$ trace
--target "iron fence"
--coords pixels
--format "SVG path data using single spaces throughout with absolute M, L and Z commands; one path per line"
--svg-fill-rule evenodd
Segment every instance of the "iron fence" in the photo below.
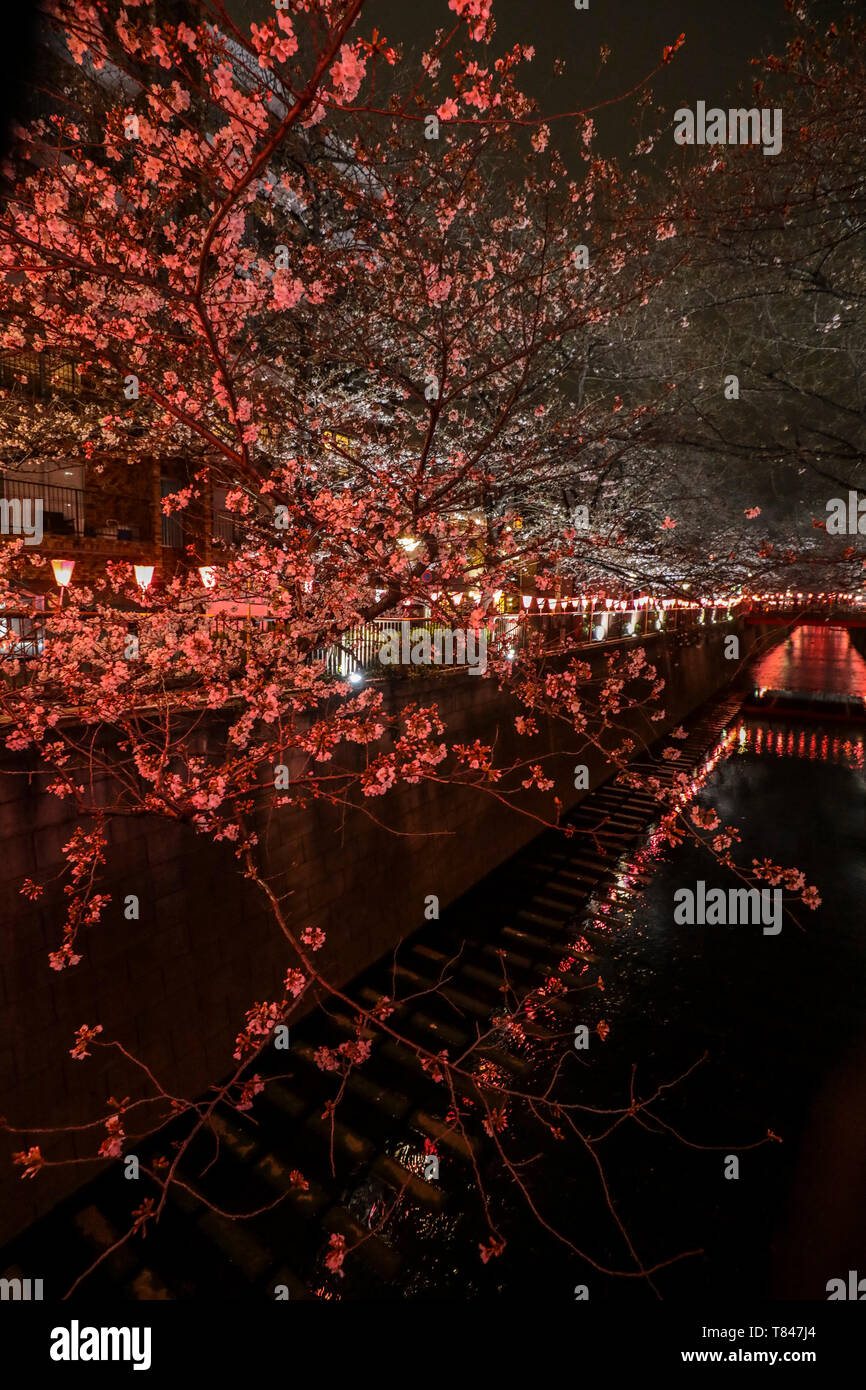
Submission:
M 29 480 L 18 474 L 2 473 L 0 477 L 0 496 L 11 502 L 18 501 L 24 507 L 26 516 L 34 517 L 34 503 L 40 502 L 42 510 L 42 531 L 48 535 L 80 535 L 84 533 L 85 523 L 84 492 L 79 489 L 51 485 Z
M 516 660 L 529 646 L 537 644 L 552 654 L 559 650 L 590 649 L 628 640 L 639 640 L 657 632 L 696 633 L 704 626 L 733 621 L 730 611 L 718 609 L 645 609 L 619 610 L 600 608 L 583 611 L 541 614 L 523 612 L 496 616 L 485 625 L 486 656 Z M 413 660 L 412 652 L 427 634 L 428 650 L 443 652 L 445 661 L 432 660 L 432 669 L 461 669 L 477 664 L 478 643 L 454 640 L 457 633 L 469 636 L 469 629 L 428 617 L 415 619 L 383 618 L 350 627 L 336 641 L 316 647 L 308 660 L 322 663 L 328 677 L 350 679 L 356 675 L 377 677 L 389 673 L 404 676 L 411 670 L 430 672 L 431 662 Z M 292 619 L 222 613 L 201 617 L 216 644 L 231 643 L 248 652 L 257 638 L 267 634 L 280 635 L 288 630 Z M 42 654 L 46 625 L 53 621 L 51 612 L 33 614 L 0 612 L 0 656 L 30 660 Z M 133 610 L 127 616 L 131 631 L 135 629 L 137 614 Z M 389 657 L 382 659 L 387 644 Z
M 216 511 L 211 518 L 211 532 L 212 538 L 230 547 L 242 543 L 245 533 L 243 524 L 239 520 L 236 515 L 226 512 Z
M 35 503 L 41 504 L 43 534 L 53 536 L 78 536 L 135 542 L 150 540 L 152 535 L 152 505 L 145 500 L 133 497 L 117 497 L 111 501 L 115 516 L 104 515 L 99 521 L 87 519 L 87 492 L 82 489 L 53 485 L 12 473 L 0 473 L 0 497 L 11 504 L 18 503 L 20 513 L 30 525 L 35 514 Z M 11 505 L 4 510 L 3 527 L 6 534 L 17 534 L 19 528 Z

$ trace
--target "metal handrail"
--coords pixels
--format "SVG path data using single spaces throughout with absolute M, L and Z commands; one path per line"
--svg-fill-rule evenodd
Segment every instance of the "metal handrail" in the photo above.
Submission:
M 85 497 L 84 490 L 32 481 L 18 474 L 3 472 L 0 476 L 0 496 L 10 501 L 40 501 L 42 510 L 42 528 L 45 535 L 80 535 L 84 533 L 85 519 Z
M 725 609 L 651 609 L 610 610 L 601 607 L 591 610 L 545 614 L 500 614 L 487 621 L 488 645 L 494 653 L 514 658 L 538 638 L 546 651 L 598 648 L 624 641 L 645 639 L 659 632 L 696 632 L 703 626 L 734 620 Z M 382 675 L 387 672 L 405 674 L 409 664 L 401 660 L 386 666 L 379 657 L 387 636 L 408 634 L 410 647 L 422 630 L 432 638 L 447 632 L 467 632 L 456 614 L 453 624 L 429 617 L 410 618 L 390 617 L 376 619 L 345 629 L 338 641 L 319 646 L 311 652 L 309 660 L 323 663 L 327 676 L 348 678 L 354 674 Z M 0 656 L 27 660 L 42 655 L 45 627 L 57 613 L 0 610 Z M 217 640 L 232 633 L 244 636 L 248 645 L 256 633 L 281 633 L 292 619 L 222 613 L 200 616 Z M 131 609 L 124 617 L 133 626 L 140 612 Z M 470 662 L 452 659 L 448 664 L 457 670 Z M 5 650 L 7 635 L 17 638 L 9 650 Z M 98 614 L 83 613 L 79 616 L 98 618 Z

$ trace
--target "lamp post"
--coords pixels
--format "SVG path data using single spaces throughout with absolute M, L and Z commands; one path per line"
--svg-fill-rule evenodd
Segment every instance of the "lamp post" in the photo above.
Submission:
M 75 565 L 75 561 L 58 559 L 54 558 L 51 562 L 55 581 L 59 589 L 58 608 L 62 608 L 64 591 L 70 582 Z
M 142 591 L 142 597 L 146 596 L 146 592 L 152 581 L 154 572 L 154 566 L 139 565 L 133 565 L 136 583 Z

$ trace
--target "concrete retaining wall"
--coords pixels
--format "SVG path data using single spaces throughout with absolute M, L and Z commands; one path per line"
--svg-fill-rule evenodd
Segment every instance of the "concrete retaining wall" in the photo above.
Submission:
M 254 890 L 240 878 L 231 848 L 212 845 L 187 828 L 143 817 L 113 824 L 105 890 L 114 896 L 105 921 L 87 935 L 84 961 L 72 970 L 51 972 L 46 955 L 59 945 L 62 905 L 56 893 L 32 905 L 17 892 L 24 877 L 42 879 L 60 868 L 62 847 L 76 822 L 66 803 L 40 793 L 26 758 L 4 754 L 0 763 L 0 839 L 4 855 L 0 902 L 4 932 L 0 964 L 0 1111 L 13 1125 L 56 1126 L 105 1115 L 105 1098 L 139 1094 L 136 1074 L 122 1058 L 101 1051 L 84 1063 L 68 1056 L 78 1026 L 97 1024 L 145 1060 L 165 1087 L 176 1094 L 194 1095 L 230 1070 L 233 1042 L 250 1002 L 276 997 L 288 962 L 286 948 Z M 379 827 L 359 810 L 346 814 L 321 805 L 301 814 L 288 810 L 273 813 L 261 829 L 275 888 L 289 894 L 293 922 L 323 927 L 329 939 L 322 957 L 336 983 L 344 983 L 423 923 L 424 896 L 436 893 L 443 908 L 538 834 L 539 824 L 477 791 L 429 785 L 406 786 L 364 805 L 390 829 Z M 572 774 L 576 761 L 587 763 L 593 787 L 612 771 L 598 752 L 576 758 L 577 736 L 552 725 L 528 745 L 514 734 L 515 702 L 485 679 L 454 673 L 445 678 L 396 682 L 384 688 L 391 710 L 408 700 L 439 704 L 450 737 L 464 742 L 497 740 L 498 759 L 550 750 L 557 755 L 545 766 L 566 808 L 580 800 Z M 664 725 L 637 714 L 630 723 L 639 739 L 652 740 L 711 696 L 735 674 L 736 663 L 723 658 L 724 628 L 714 629 L 682 646 L 677 635 L 649 638 L 646 652 L 667 680 Z M 52 1137 L 0 1135 L 0 1244 L 101 1168 L 91 1163 L 22 1181 L 9 1162 L 10 1151 L 41 1143 L 46 1158 L 59 1153 Z M 90 1158 L 105 1135 L 98 1128 L 64 1145 L 64 1153 Z M 127 894 L 137 894 L 142 908 L 139 922 L 125 921 L 121 906 Z M 524 794 L 524 810 L 542 809 L 540 796 Z M 745 655 L 756 630 L 739 630 Z

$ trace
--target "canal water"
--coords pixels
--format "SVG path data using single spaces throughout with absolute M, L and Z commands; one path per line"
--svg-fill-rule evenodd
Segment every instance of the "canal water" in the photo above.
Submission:
M 823 899 L 815 912 L 795 901 L 779 935 L 763 935 L 760 926 L 679 926 L 673 920 L 674 892 L 702 880 L 724 889 L 737 884 L 698 846 L 667 847 L 652 835 L 623 859 L 620 881 L 597 899 L 587 920 L 605 984 L 575 1015 L 592 1028 L 592 1046 L 556 1094 L 600 1108 L 627 1105 L 631 1075 L 639 1098 L 665 1088 L 640 1121 L 628 1119 L 589 1152 L 571 1134 L 554 1141 L 523 1118 L 509 1137 L 526 1163 L 525 1182 L 539 1213 L 589 1260 L 540 1227 L 509 1180 L 485 1173 L 491 1212 L 507 1243 L 501 1255 L 482 1263 L 477 1250 L 487 1239 L 483 1223 L 469 1214 L 478 1204 L 443 1172 L 450 1199 L 443 1214 L 397 1213 L 396 1228 L 415 1250 L 393 1295 L 428 1298 L 504 1297 L 560 1302 L 585 1285 L 592 1303 L 693 1299 L 826 1299 L 828 1280 L 866 1271 L 866 789 L 863 724 L 827 720 L 820 714 L 803 720 L 734 717 L 706 764 L 711 771 L 696 799 L 741 833 L 738 863 L 764 859 L 801 870 Z M 755 685 L 797 691 L 866 694 L 866 665 L 843 630 L 807 626 L 769 654 L 755 672 Z M 594 1266 L 634 1272 L 634 1259 L 603 1198 L 596 1156 L 618 1217 L 645 1267 L 694 1251 L 646 1279 L 609 1276 Z M 325 1280 L 324 1296 L 364 1296 L 362 1290 Z M 610 1126 L 603 1115 L 586 1115 L 584 1129 L 597 1135 Z M 603 1045 L 593 1030 L 602 1019 L 611 1029 Z
M 589 1307 L 701 1299 L 705 1308 L 745 1299 L 826 1299 L 828 1281 L 866 1274 L 866 724 L 844 717 L 824 698 L 807 714 L 739 714 L 730 698 L 688 720 L 681 766 L 688 769 L 686 794 L 739 831 L 738 863 L 765 859 L 801 871 L 823 900 L 814 912 L 794 900 L 778 935 L 764 935 L 760 926 L 685 926 L 674 923 L 674 894 L 680 888 L 736 886 L 708 853 L 690 842 L 671 847 L 626 786 L 601 788 L 569 817 L 580 835 L 546 834 L 400 947 L 399 962 L 381 962 L 350 986 L 358 1002 L 412 996 L 399 1013 L 409 1037 L 457 1054 L 497 1011 L 505 947 L 526 981 L 555 978 L 564 960 L 574 987 L 539 1003 L 536 1019 L 553 1037 L 514 1041 L 488 1054 L 475 1077 L 585 1108 L 542 1118 L 524 1103 L 509 1101 L 502 1139 L 520 1181 L 506 1174 L 475 1109 L 467 1128 L 476 1145 L 474 1166 L 448 1142 L 446 1089 L 419 1066 L 413 1047 L 379 1042 L 340 1102 L 336 1137 L 325 1119 L 335 1086 L 316 1064 L 316 1049 L 351 1036 L 354 1024 L 337 1009 L 318 1011 L 294 1029 L 291 1056 L 266 1063 L 275 1074 L 247 1117 L 222 1109 L 220 1163 L 211 1136 L 200 1135 L 183 1171 L 190 1190 L 175 1192 L 157 1228 L 100 1265 L 82 1288 L 88 1298 L 267 1298 L 287 1278 L 294 1298 L 572 1303 L 585 1289 Z M 130 1190 L 109 1171 L 28 1234 L 9 1258 L 33 1275 L 51 1269 L 54 1293 L 65 1289 L 129 1224 Z M 866 695 L 866 664 L 842 628 L 801 627 L 763 658 L 753 672 L 754 688 L 848 698 Z M 309 1179 L 309 1191 L 292 1202 L 277 1201 L 294 1169 Z M 328 1234 L 347 1230 L 350 1249 L 342 1270 L 334 1268 Z M 169 1151 L 169 1132 L 139 1145 L 143 1166 Z M 609 828 L 594 869 L 592 834 L 603 820 Z M 492 1257 L 484 1206 L 505 1247 Z M 241 1225 L 219 1217 L 219 1210 L 259 1213 Z M 589 1049 L 574 1049 L 574 1028 L 589 1028 Z M 425 1162 L 436 1155 L 439 1177 L 425 1183 Z M 677 764 L 660 758 L 655 773 L 672 777 Z M 202 1210 L 191 1191 L 202 1190 L 217 1209 Z
M 755 682 L 761 687 L 788 691 L 837 695 L 866 695 L 866 664 L 852 643 L 848 631 L 843 627 L 822 626 L 806 624 L 795 629 L 789 638 L 769 652 L 755 669 Z

